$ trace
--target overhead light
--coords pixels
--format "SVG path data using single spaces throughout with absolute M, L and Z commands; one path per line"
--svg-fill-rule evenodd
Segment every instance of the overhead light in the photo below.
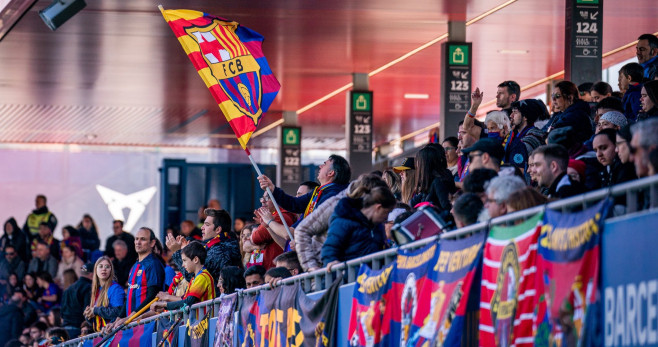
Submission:
M 529 52 L 529 50 L 517 50 L 504 49 L 496 51 L 501 54 L 509 54 L 513 55 L 528 54 Z
M 86 134 L 85 136 L 87 140 L 93 140 L 97 138 L 97 135 L 96 134 L 88 133 L 90 134 Z
M 419 94 L 409 93 L 405 93 L 404 96 L 405 99 L 429 99 L 429 94 Z

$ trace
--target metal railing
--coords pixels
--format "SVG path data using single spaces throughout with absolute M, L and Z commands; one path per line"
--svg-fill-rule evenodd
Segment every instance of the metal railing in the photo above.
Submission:
M 509 214 L 452 231 L 406 244 L 400 247 L 392 248 L 341 263 L 333 266 L 330 272 L 325 268 L 310 272 L 301 274 L 279 281 L 279 285 L 289 285 L 300 284 L 306 293 L 324 290 L 329 287 L 340 271 L 344 272 L 344 283 L 353 283 L 356 279 L 361 264 L 366 264 L 375 270 L 379 269 L 395 260 L 400 249 L 414 250 L 441 239 L 450 239 L 460 237 L 483 230 L 495 225 L 510 225 L 533 216 L 537 213 L 550 209 L 565 212 L 586 208 L 597 203 L 606 197 L 625 198 L 626 203 L 623 211 L 617 210 L 615 217 L 658 207 L 658 175 L 624 183 L 572 197 L 563 199 Z M 196 304 L 187 309 L 180 309 L 172 312 L 168 312 L 128 325 L 129 328 L 134 326 L 151 322 L 160 318 L 168 318 L 174 315 L 183 314 L 186 320 L 191 313 L 198 316 L 200 309 L 213 307 L 213 316 L 219 310 L 220 298 L 215 299 Z M 257 293 L 262 290 L 272 290 L 269 284 L 256 287 L 239 291 L 231 295 L 240 297 Z M 97 333 L 67 341 L 63 346 L 74 346 L 85 340 L 91 339 L 101 336 Z

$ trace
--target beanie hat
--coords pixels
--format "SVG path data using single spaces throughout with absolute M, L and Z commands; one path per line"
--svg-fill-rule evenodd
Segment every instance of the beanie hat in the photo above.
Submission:
M 578 173 L 581 179 L 581 183 L 585 178 L 586 164 L 581 160 L 569 159 L 568 167 L 575 169 Z
M 625 115 L 618 111 L 609 111 L 605 113 L 600 117 L 599 121 L 604 120 L 614 124 L 615 125 L 621 128 L 627 125 L 627 121 Z

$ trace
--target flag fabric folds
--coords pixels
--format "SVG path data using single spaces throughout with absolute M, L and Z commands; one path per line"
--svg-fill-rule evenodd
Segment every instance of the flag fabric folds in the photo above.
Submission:
M 235 22 L 201 12 L 189 10 L 162 10 L 163 15 L 225 116 L 236 135 L 242 147 L 246 148 L 248 140 L 257 127 L 263 115 L 269 108 L 281 87 L 272 72 L 261 48 L 263 36 Z
M 156 332 L 156 321 L 153 321 L 146 324 L 138 325 L 129 329 L 121 330 L 115 334 L 109 346 L 112 347 L 138 347 L 152 344 L 152 335 L 155 330 Z
M 187 322 L 187 333 L 185 337 L 185 347 L 205 347 L 209 345 L 209 321 L 213 310 L 207 310 L 207 312 L 202 318 L 198 319 L 191 316 L 190 317 Z
M 600 244 L 603 221 L 610 205 L 610 200 L 605 200 L 581 212 L 575 213 L 563 213 L 551 210 L 546 210 L 538 242 L 537 275 L 537 282 L 543 286 L 537 298 L 537 329 L 536 344 L 540 345 L 573 346 L 584 346 L 597 344 L 592 342 L 598 338 L 587 332 L 595 331 L 597 323 L 594 318 L 598 315 L 589 314 L 593 305 L 598 303 L 597 285 L 600 267 Z M 591 336 L 588 343 L 587 335 Z
M 336 317 L 335 313 L 337 309 L 338 289 L 342 281 L 342 276 L 338 277 L 319 299 L 314 300 L 306 296 L 299 284 L 287 286 L 278 287 L 271 291 L 260 291 L 257 295 L 244 297 L 236 330 L 239 345 L 244 347 L 255 346 L 335 346 Z
M 436 261 L 429 270 L 427 286 L 422 287 L 423 296 L 429 296 L 429 310 L 422 321 L 422 325 L 417 334 L 413 334 L 411 340 L 415 346 L 425 346 L 428 340 L 430 346 L 454 346 L 471 345 L 462 341 L 462 336 L 465 335 L 470 338 L 465 332 L 468 311 L 473 311 L 473 317 L 477 312 L 478 295 L 472 295 L 473 288 L 478 293 L 479 274 L 478 270 L 481 263 L 482 251 L 486 236 L 484 231 L 465 238 L 456 240 L 442 240 L 439 245 L 440 252 Z M 472 310 L 468 304 L 475 299 L 475 306 Z
M 391 308 L 390 319 L 390 333 L 386 335 L 387 345 L 413 346 L 418 338 L 418 332 L 430 310 L 431 291 L 426 289 L 432 288 L 428 274 L 430 269 L 436 264 L 439 253 L 439 243 L 433 243 L 425 247 L 414 251 L 399 250 L 392 278 L 390 301 L 386 305 Z
M 214 347 L 229 347 L 233 345 L 233 331 L 234 319 L 233 319 L 235 308 L 237 301 L 237 295 L 233 295 L 231 296 L 222 298 L 219 310 L 214 339 Z
M 482 270 L 480 305 L 479 344 L 483 346 L 532 346 L 534 342 L 534 335 L 533 331 L 534 319 L 535 297 L 537 290 L 535 277 L 536 273 L 537 241 L 541 224 L 542 212 L 520 224 L 510 227 L 493 226 L 491 230 L 485 246 Z
M 373 347 L 386 345 L 382 341 L 382 331 L 385 321 L 384 317 L 388 302 L 388 296 L 390 295 L 391 275 L 396 263 L 394 262 L 379 270 L 372 270 L 366 264 L 362 264 L 359 271 L 354 289 L 348 334 L 349 345 L 354 346 Z M 386 332 L 390 329 L 387 325 Z
M 181 320 L 171 320 L 164 318 L 158 320 L 157 334 L 158 346 L 161 342 L 163 347 L 178 347 L 178 328 L 183 321 Z

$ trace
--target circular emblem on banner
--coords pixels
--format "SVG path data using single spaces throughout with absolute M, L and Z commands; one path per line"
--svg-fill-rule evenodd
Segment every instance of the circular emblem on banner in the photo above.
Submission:
M 518 258 L 517 245 L 513 242 L 505 246 L 502 252 L 501 260 L 496 283 L 496 289 L 491 302 L 491 314 L 493 323 L 494 333 L 497 336 L 498 346 L 509 346 L 511 342 L 514 325 L 514 319 L 518 296 L 520 273 Z
M 413 318 L 416 314 L 417 306 L 417 296 L 416 279 L 415 274 L 412 272 L 407 275 L 401 299 L 401 328 L 400 345 L 405 347 L 408 340 Z

